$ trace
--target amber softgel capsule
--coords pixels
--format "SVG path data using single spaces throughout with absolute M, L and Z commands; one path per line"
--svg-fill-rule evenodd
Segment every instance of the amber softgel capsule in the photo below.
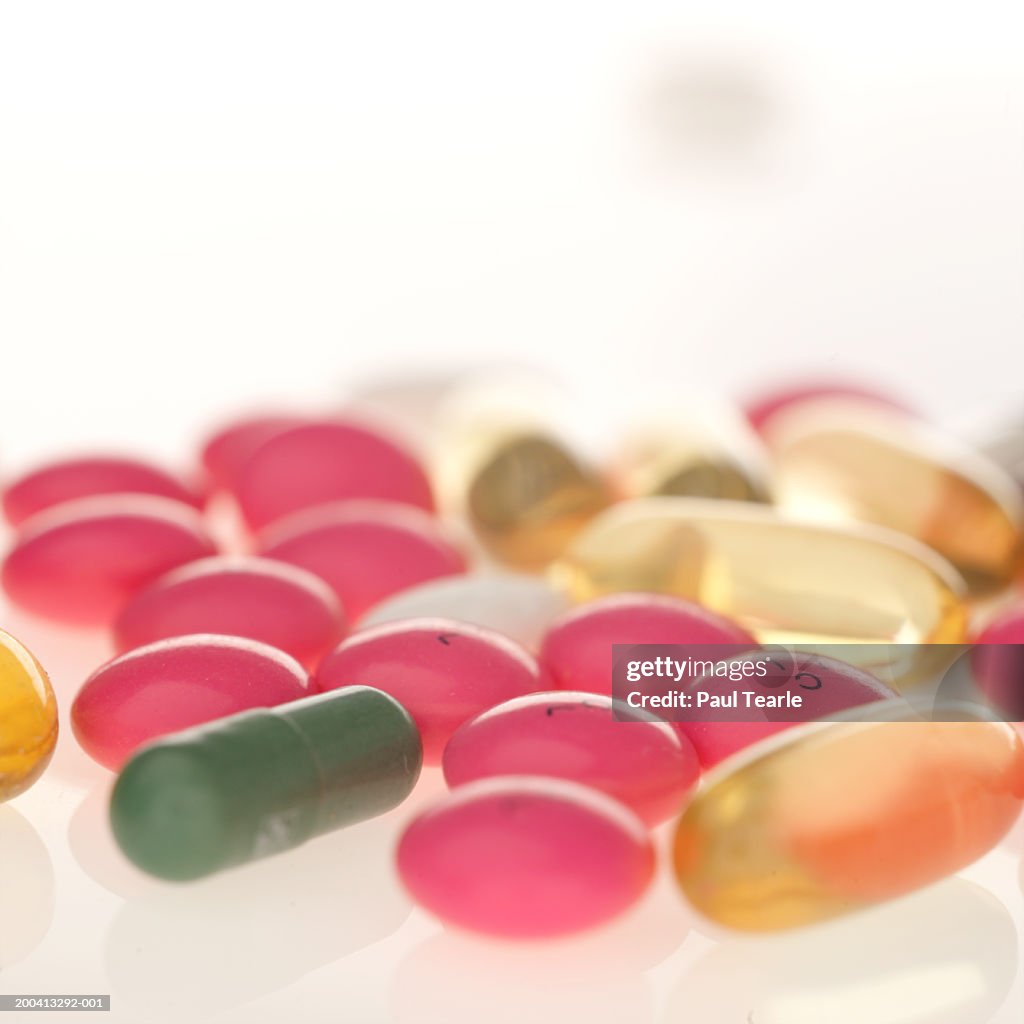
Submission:
M 47 674 L 32 654 L 17 639 L 0 630 L 0 803 L 24 791 L 36 781 L 48 764 L 54 749 L 58 732 L 57 705 Z
M 1006 587 L 1018 573 L 1024 556 L 1024 501 L 1015 482 L 999 466 L 926 427 L 891 412 L 816 405 L 800 416 L 793 414 L 768 438 L 774 455 L 776 500 L 785 512 L 822 522 L 864 521 L 894 529 L 915 538 L 941 554 L 964 576 L 973 597 L 986 597 Z
M 933 666 L 939 645 L 959 644 L 964 637 L 963 583 L 948 563 L 921 545 L 892 532 L 867 527 L 833 528 L 788 520 L 769 509 L 749 504 L 663 497 L 622 503 L 596 519 L 552 568 L 552 579 L 579 602 L 614 592 L 644 591 L 671 594 L 691 600 L 740 624 L 762 642 L 789 645 L 857 644 L 903 645 L 897 669 L 886 673 L 886 682 L 903 685 L 917 680 Z M 864 652 L 875 657 L 885 646 Z
M 769 931 L 819 922 L 909 893 L 958 871 L 987 853 L 1011 829 L 1024 801 L 1024 744 L 1011 726 L 996 721 L 903 721 L 820 723 L 797 736 L 723 765 L 682 814 L 675 836 L 674 863 L 677 879 L 689 901 L 706 917 L 731 929 Z

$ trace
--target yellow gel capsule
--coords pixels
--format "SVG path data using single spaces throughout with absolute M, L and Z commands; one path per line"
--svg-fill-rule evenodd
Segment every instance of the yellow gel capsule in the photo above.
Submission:
M 973 597 L 986 597 L 1006 587 L 1018 572 L 1024 553 L 1024 502 L 1014 481 L 994 463 L 935 434 L 931 429 L 884 412 L 818 405 L 801 415 L 789 416 L 769 438 L 776 465 L 775 494 L 780 508 L 786 513 L 823 522 L 863 521 L 888 527 L 916 538 L 948 559 L 962 574 Z
M 949 565 L 926 548 L 896 534 L 870 527 L 839 529 L 790 521 L 765 506 L 684 498 L 657 497 L 622 503 L 606 511 L 581 533 L 552 568 L 552 580 L 580 602 L 613 592 L 644 591 L 671 594 L 689 599 L 742 624 L 765 643 L 808 645 L 835 644 L 958 644 L 964 639 L 965 614 L 961 601 L 963 585 Z
M 673 845 L 676 877 L 690 902 L 706 917 L 727 927 L 750 931 L 769 931 L 814 923 L 914 891 L 961 869 L 988 852 L 1011 829 L 1024 801 L 1024 744 L 1011 726 L 991 721 L 878 721 L 819 724 L 728 766 L 701 791 L 680 818 Z
M 49 761 L 56 743 L 58 724 L 56 701 L 46 673 L 31 653 L 12 636 L 0 630 L 0 802 L 12 798 L 31 786 L 42 773 Z
M 769 500 L 767 465 L 757 441 L 738 426 L 730 423 L 674 422 L 666 420 L 635 433 L 625 445 L 614 474 L 620 491 L 629 498 L 660 495 L 760 502 Z
M 609 499 L 603 482 L 578 461 L 562 444 L 541 432 L 528 430 L 495 438 L 479 456 L 469 477 L 464 499 L 466 515 L 478 539 L 493 557 L 510 567 L 530 571 L 542 570 L 558 555 L 591 518 L 607 506 Z

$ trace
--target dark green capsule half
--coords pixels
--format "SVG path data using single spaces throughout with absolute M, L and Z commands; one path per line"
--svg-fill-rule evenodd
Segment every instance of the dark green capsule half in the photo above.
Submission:
M 112 830 L 124 854 L 146 872 L 168 880 L 191 880 L 299 845 L 311 837 L 384 813 L 404 800 L 417 781 L 423 760 L 419 733 L 405 709 L 389 695 L 368 687 L 349 687 L 272 708 L 248 711 L 167 737 L 144 747 L 124 766 L 112 793 L 110 812 Z

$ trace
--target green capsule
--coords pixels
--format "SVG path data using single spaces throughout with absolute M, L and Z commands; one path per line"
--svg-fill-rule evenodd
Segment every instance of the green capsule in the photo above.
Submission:
M 167 880 L 191 880 L 299 845 L 314 836 L 382 814 L 404 800 L 417 781 L 423 760 L 419 733 L 405 709 L 389 695 L 368 687 L 350 687 L 272 708 L 248 711 L 164 738 L 141 749 L 124 767 L 112 793 L 110 812 L 112 830 L 124 854 L 144 871 Z

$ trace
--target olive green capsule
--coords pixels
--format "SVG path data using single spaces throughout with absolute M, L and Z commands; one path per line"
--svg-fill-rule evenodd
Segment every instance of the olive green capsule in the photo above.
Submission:
M 251 710 L 163 738 L 143 748 L 124 766 L 112 793 L 110 811 L 112 830 L 124 854 L 143 871 L 168 880 L 190 880 L 297 846 L 312 837 L 383 813 L 404 801 L 419 777 L 423 753 L 418 732 L 406 710 L 386 693 L 367 687 L 351 687 L 268 709 Z

